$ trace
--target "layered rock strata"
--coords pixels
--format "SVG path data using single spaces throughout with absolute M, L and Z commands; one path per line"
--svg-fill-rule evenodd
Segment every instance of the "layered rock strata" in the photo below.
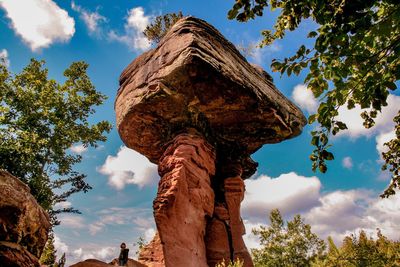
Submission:
M 211 184 L 210 177 L 214 176 L 215 172 L 215 153 L 214 148 L 205 141 L 201 136 L 194 133 L 185 133 L 177 136 L 168 144 L 164 153 L 159 162 L 159 173 L 161 177 L 159 184 L 157 196 L 153 203 L 154 215 L 161 241 L 162 241 L 165 264 L 167 266 L 207 267 L 206 254 L 204 240 L 206 225 L 206 218 L 212 216 L 214 200 L 214 194 Z
M 274 87 L 271 77 L 262 68 L 249 64 L 230 42 L 225 39 L 216 29 L 204 21 L 187 16 L 176 23 L 155 48 L 139 56 L 123 71 L 115 104 L 118 131 L 124 143 L 129 147 L 136 150 L 158 165 L 161 178 L 156 199 L 153 204 L 154 214 L 159 235 L 141 254 L 140 259 L 153 266 L 181 267 L 194 266 L 214 266 L 223 260 L 227 261 L 241 259 L 246 267 L 254 266 L 243 240 L 244 227 L 240 214 L 240 204 L 243 199 L 245 190 L 243 180 L 255 173 L 258 164 L 249 157 L 264 144 L 280 142 L 299 135 L 306 121 L 302 112 Z

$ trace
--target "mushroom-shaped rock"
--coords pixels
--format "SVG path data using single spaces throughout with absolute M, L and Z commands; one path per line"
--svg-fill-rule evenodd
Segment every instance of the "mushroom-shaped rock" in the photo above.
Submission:
M 124 143 L 149 158 L 152 162 L 157 163 L 164 152 L 164 145 L 180 132 L 185 132 L 187 128 L 193 127 L 205 135 L 209 136 L 209 141 L 218 145 L 218 150 L 239 152 L 243 158 L 253 153 L 264 144 L 275 143 L 299 135 L 306 122 L 302 112 L 275 88 L 269 75 L 262 70 L 251 65 L 237 50 L 233 44 L 228 41 L 213 27 L 204 21 L 193 17 L 187 17 L 178 21 L 155 48 L 136 58 L 123 72 L 120 77 L 120 86 L 115 104 L 117 119 L 117 128 Z M 245 173 L 244 177 L 252 174 Z
M 223 260 L 241 259 L 246 267 L 252 267 L 253 263 L 242 238 L 244 228 L 240 213 L 240 204 L 244 196 L 244 184 L 242 179 L 250 177 L 256 170 L 257 165 L 249 156 L 265 144 L 279 142 L 299 135 L 306 121 L 302 112 L 275 88 L 269 75 L 260 67 L 249 64 L 236 48 L 213 27 L 204 21 L 193 17 L 187 17 L 178 21 L 169 31 L 155 48 L 139 56 L 123 71 L 115 104 L 118 132 L 127 146 L 138 151 L 157 164 L 161 178 L 157 195 L 153 203 L 154 214 L 159 235 L 146 250 L 141 259 L 149 266 L 200 267 L 214 266 Z

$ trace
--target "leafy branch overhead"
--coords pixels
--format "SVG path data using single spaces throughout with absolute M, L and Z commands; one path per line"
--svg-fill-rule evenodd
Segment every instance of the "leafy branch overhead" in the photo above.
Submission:
M 315 148 L 310 158 L 313 162 L 313 170 L 319 169 L 322 173 L 327 171 L 326 160 L 333 160 L 333 154 L 327 151 L 330 146 L 328 137 L 347 129 L 347 125 L 337 119 L 339 107 L 346 106 L 349 110 L 359 105 L 364 111 L 359 115 L 364 119 L 363 127 L 370 128 L 374 126 L 376 117 L 387 104 L 387 98 L 391 91 L 396 90 L 400 76 L 400 2 L 393 0 L 362 0 L 346 1 L 338 0 L 328 1 L 306 0 L 302 1 L 290 0 L 237 0 L 233 7 L 228 14 L 228 18 L 244 22 L 262 15 L 267 7 L 279 13 L 273 30 L 262 30 L 263 39 L 260 46 L 268 45 L 278 39 L 284 38 L 287 31 L 293 31 L 297 29 L 302 21 L 306 19 L 311 19 L 316 23 L 317 29 L 309 32 L 307 37 L 314 40 L 313 48 L 301 45 L 293 56 L 272 62 L 272 70 L 289 75 L 294 74 L 298 75 L 303 69 L 308 71 L 304 82 L 320 102 L 317 113 L 310 116 L 308 120 L 310 124 L 317 122 L 320 126 L 318 130 L 312 132 L 312 143 Z M 392 181 L 381 197 L 387 197 L 396 193 L 395 188 L 400 189 L 400 178 L 399 174 L 400 162 L 399 114 L 394 120 L 396 129 L 396 138 L 385 144 L 389 150 L 382 155 L 385 163 L 383 168 L 392 171 Z
M 54 210 L 54 204 L 65 201 L 71 194 L 82 191 L 86 192 L 91 189 L 90 185 L 85 181 L 86 175 L 73 170 L 73 165 L 82 161 L 82 156 L 69 153 L 68 149 L 74 144 L 79 143 L 86 147 L 91 146 L 96 147 L 98 141 L 105 141 L 107 136 L 103 135 L 111 130 L 111 124 L 105 120 L 92 125 L 88 122 L 88 117 L 95 112 L 94 107 L 102 104 L 107 97 L 96 91 L 87 73 L 88 64 L 81 62 L 74 62 L 64 73 L 66 80 L 62 85 L 48 78 L 48 71 L 44 66 L 44 61 L 39 61 L 32 59 L 20 74 L 12 75 L 5 66 L 0 66 L 0 168 L 5 169 L 29 185 L 31 192 L 41 206 L 52 215 L 53 223 L 57 223 L 55 214 L 62 212 L 79 212 L 71 207 L 58 210 Z
M 182 11 L 178 13 L 169 13 L 161 16 L 157 16 L 151 24 L 147 26 L 143 33 L 149 41 L 157 43 L 164 37 L 169 30 L 177 21 L 183 17 Z

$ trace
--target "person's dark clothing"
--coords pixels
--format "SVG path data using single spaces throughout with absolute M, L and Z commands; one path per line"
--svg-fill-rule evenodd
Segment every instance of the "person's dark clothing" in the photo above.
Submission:
M 118 260 L 119 258 L 119 266 L 126 266 L 126 265 L 128 261 L 128 257 L 129 249 L 128 249 L 124 248 L 126 249 L 121 249 L 121 251 Z

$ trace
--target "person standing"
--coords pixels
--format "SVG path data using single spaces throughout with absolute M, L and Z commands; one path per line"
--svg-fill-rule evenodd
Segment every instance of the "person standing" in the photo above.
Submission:
M 129 249 L 126 248 L 126 244 L 125 243 L 121 243 L 120 247 L 121 249 L 120 254 L 118 259 L 119 261 L 119 266 L 126 266 L 126 265 L 128 261 L 128 257 Z

